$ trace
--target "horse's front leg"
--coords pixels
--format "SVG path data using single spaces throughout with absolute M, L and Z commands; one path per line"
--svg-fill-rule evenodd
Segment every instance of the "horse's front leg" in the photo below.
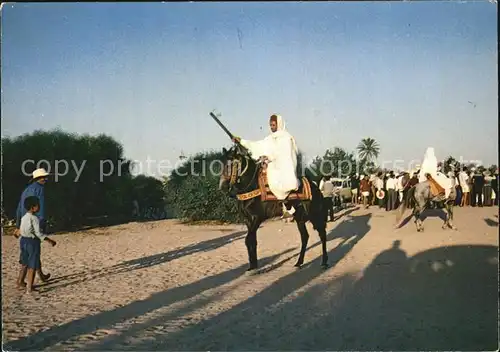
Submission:
M 449 225 L 450 217 L 449 209 L 448 208 L 448 204 L 444 204 L 446 205 L 443 208 L 444 214 L 445 212 L 445 217 L 444 222 L 442 226 L 442 228 L 443 230 L 448 229 Z
M 301 240 L 301 247 L 299 257 L 297 262 L 294 267 L 301 267 L 304 262 L 305 254 L 308 242 L 309 236 L 306 226 L 305 221 L 301 220 L 296 220 L 298 231 L 299 229 Z
M 319 228 L 318 231 L 322 246 L 322 259 L 321 266 L 326 269 L 329 266 L 328 262 L 327 243 L 327 239 L 326 228 Z
M 447 219 L 447 225 L 450 229 L 457 230 L 457 229 L 453 224 L 452 222 L 453 220 L 454 202 L 450 202 L 446 205 L 445 209 L 446 209 L 448 214 Z
M 245 244 L 247 248 L 248 255 L 249 261 L 249 268 L 246 270 L 249 271 L 254 270 L 258 268 L 257 247 L 257 232 L 260 222 L 258 219 L 254 219 L 249 223 L 247 224 L 247 228 L 248 232 L 245 238 Z
M 421 219 L 421 214 L 422 212 L 419 206 L 417 205 L 414 210 L 413 213 L 415 218 L 415 222 L 417 230 L 417 232 L 419 232 L 423 231 L 423 222 Z

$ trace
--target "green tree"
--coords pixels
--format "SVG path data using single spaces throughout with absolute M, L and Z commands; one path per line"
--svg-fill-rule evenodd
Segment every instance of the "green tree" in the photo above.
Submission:
M 180 165 L 175 169 L 164 184 L 165 196 L 168 210 L 175 217 L 188 221 L 214 220 L 225 222 L 240 222 L 243 220 L 237 208 L 237 201 L 218 189 L 219 181 L 222 170 L 222 152 L 211 151 L 211 152 L 200 153 L 188 158 Z
M 349 176 L 357 171 L 357 162 L 353 154 L 339 147 L 334 147 L 333 150 L 328 149 L 322 157 L 316 157 L 308 167 L 308 175 L 312 175 L 313 180 L 317 182 L 324 176 L 345 177 Z
M 360 142 L 357 147 L 358 154 L 360 159 L 364 162 L 373 162 L 379 155 L 380 151 L 380 147 L 378 143 L 372 138 L 365 138 L 360 141 Z
M 45 160 L 49 163 L 39 165 L 54 174 L 46 185 L 46 211 L 50 229 L 55 230 L 69 229 L 84 224 L 89 217 L 106 216 L 126 221 L 130 214 L 131 202 L 129 198 L 129 185 L 131 177 L 128 168 L 128 162 L 123 155 L 123 147 L 111 137 L 104 135 L 95 136 L 71 134 L 58 129 L 49 131 L 36 131 L 13 138 L 2 138 L 4 165 L 2 172 L 3 192 L 3 210 L 9 219 L 14 219 L 20 195 L 30 180 L 30 175 L 40 161 Z M 103 162 L 113 166 L 113 170 L 103 169 Z M 63 160 L 69 168 L 65 170 Z M 102 170 L 108 175 L 103 177 Z

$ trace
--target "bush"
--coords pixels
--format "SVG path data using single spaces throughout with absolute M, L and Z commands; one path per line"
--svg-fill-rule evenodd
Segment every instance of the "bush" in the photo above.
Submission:
M 66 175 L 51 178 L 45 187 L 46 205 L 46 214 L 51 230 L 60 230 L 82 225 L 90 217 L 95 217 L 104 215 L 123 220 L 130 216 L 132 202 L 130 188 L 132 184 L 128 161 L 123 157 L 123 147 L 111 137 L 104 135 L 95 136 L 70 134 L 59 130 L 37 131 L 14 138 L 2 138 L 2 145 L 4 160 L 4 166 L 2 171 L 3 193 L 3 209 L 7 218 L 11 219 L 15 218 L 17 205 L 22 192 L 29 182 L 31 177 L 23 175 L 22 167 L 23 161 L 30 159 L 35 161 L 27 165 L 25 171 L 29 174 L 36 168 L 36 164 L 41 160 L 47 160 L 49 165 L 39 165 L 45 168 L 50 167 L 50 172 L 54 172 L 55 160 L 66 160 L 69 164 L 69 170 Z M 101 183 L 100 178 L 101 160 L 110 160 L 115 167 L 111 175 L 103 178 Z M 80 178 L 76 180 L 77 174 L 71 162 L 79 168 L 85 162 Z M 123 165 L 118 171 L 119 164 Z
M 212 220 L 226 222 L 239 223 L 243 220 L 238 211 L 237 206 L 237 201 L 218 189 L 220 168 L 214 168 L 214 175 L 207 172 L 208 166 L 213 160 L 221 160 L 222 153 L 218 152 L 209 152 L 205 153 L 200 153 L 188 159 L 184 164 L 179 166 L 165 183 L 165 195 L 168 209 L 177 217 L 183 220 L 193 221 Z M 205 172 L 202 171 L 205 165 Z

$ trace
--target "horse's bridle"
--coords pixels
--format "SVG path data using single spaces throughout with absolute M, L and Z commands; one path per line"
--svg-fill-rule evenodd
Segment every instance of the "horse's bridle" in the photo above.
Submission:
M 240 183 L 241 177 L 245 175 L 248 170 L 249 166 L 248 156 L 243 156 L 244 160 L 245 166 L 242 171 L 242 161 L 236 158 L 229 161 L 230 162 L 230 166 L 231 171 L 229 175 L 224 177 L 226 181 L 229 181 L 230 188 L 239 183 Z M 247 191 L 255 177 L 259 168 L 258 164 L 254 171 L 254 173 L 248 184 L 240 191 L 243 192 Z

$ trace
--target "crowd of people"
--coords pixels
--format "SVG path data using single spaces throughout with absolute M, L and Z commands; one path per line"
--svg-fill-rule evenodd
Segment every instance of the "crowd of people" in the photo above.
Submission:
M 397 209 L 403 200 L 403 190 L 404 192 L 403 177 L 409 173 L 409 187 L 419 182 L 419 170 L 414 170 L 410 172 L 401 172 L 397 173 L 393 171 L 382 173 L 361 176 L 357 174 L 351 176 L 350 179 L 353 204 L 363 204 L 367 207 L 376 205 L 389 211 Z M 457 171 L 450 171 L 446 174 L 455 188 L 457 196 L 456 197 L 455 205 L 460 207 L 469 206 L 476 207 L 489 206 L 498 205 L 498 195 L 499 175 L 498 168 L 493 175 L 489 170 L 481 171 L 477 168 L 470 168 L 465 167 L 461 170 Z

